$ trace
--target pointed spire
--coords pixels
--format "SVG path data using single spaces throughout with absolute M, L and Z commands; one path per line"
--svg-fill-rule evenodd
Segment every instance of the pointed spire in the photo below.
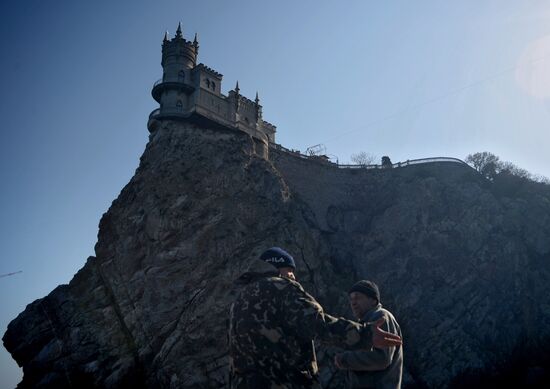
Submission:
M 240 91 L 239 84 L 238 80 L 237 79 L 235 90 L 236 94 L 238 95 Z
M 181 22 L 179 22 L 178 25 L 176 32 L 176 37 L 182 37 L 182 33 Z
M 196 64 L 196 59 L 198 55 L 199 46 L 198 39 L 198 35 L 199 34 L 195 33 L 193 44 L 195 51 L 195 66 Z
M 168 41 L 168 31 L 165 31 L 164 37 L 163 41 L 165 42 Z
M 255 101 L 255 105 L 256 123 L 261 117 L 261 107 L 259 103 L 259 96 L 257 91 L 256 94 Z

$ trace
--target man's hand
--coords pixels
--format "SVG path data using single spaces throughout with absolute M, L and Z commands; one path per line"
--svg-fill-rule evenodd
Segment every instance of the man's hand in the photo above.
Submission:
M 373 347 L 380 348 L 385 348 L 398 346 L 402 344 L 402 339 L 397 335 L 384 331 L 379 327 L 384 324 L 384 318 L 380 318 L 375 322 L 371 324 L 372 337 L 372 341 Z
M 336 354 L 334 358 L 334 363 L 335 365 L 338 369 L 343 370 L 344 368 L 341 362 L 343 354 Z

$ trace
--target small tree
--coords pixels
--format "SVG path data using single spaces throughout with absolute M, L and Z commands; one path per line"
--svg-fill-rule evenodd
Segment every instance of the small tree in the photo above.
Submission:
M 468 155 L 464 161 L 469 164 L 488 179 L 493 179 L 500 169 L 500 161 L 499 157 L 489 152 L 480 152 Z
M 478 152 L 467 156 L 465 160 L 470 165 L 488 179 L 493 180 L 498 176 L 513 176 L 537 182 L 546 184 L 550 182 L 550 180 L 543 176 L 537 176 L 530 173 L 525 169 L 519 167 L 513 163 L 508 161 L 501 161 L 499 157 L 489 152 Z
M 511 162 L 505 161 L 507 162 L 501 162 L 498 167 L 498 174 L 503 173 L 512 175 L 528 179 L 533 179 L 533 178 L 529 172 L 525 169 L 521 168 L 517 166 Z
M 548 185 L 550 185 L 550 179 L 547 177 L 540 175 L 535 175 L 531 177 L 532 180 L 536 182 Z
M 351 155 L 350 159 L 351 159 L 352 163 L 359 165 L 365 166 L 367 165 L 371 165 L 375 163 L 376 157 L 373 155 L 364 151 L 362 151 Z
M 383 156 L 381 160 L 381 163 L 382 167 L 387 168 L 392 168 L 393 166 L 391 159 L 390 160 L 389 156 Z

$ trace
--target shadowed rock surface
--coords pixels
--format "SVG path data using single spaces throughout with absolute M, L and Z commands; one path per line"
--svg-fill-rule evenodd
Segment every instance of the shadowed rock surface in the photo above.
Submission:
M 346 291 L 355 280 L 369 277 L 380 285 L 383 304 L 395 314 L 403 329 L 405 344 L 405 384 L 409 387 L 489 387 L 503 382 L 540 388 L 549 378 L 548 343 L 550 332 L 550 189 L 546 186 L 511 177 L 501 177 L 490 183 L 468 167 L 450 163 L 430 164 L 383 170 L 346 170 L 272 149 L 268 161 L 257 155 L 253 141 L 246 133 L 206 129 L 179 122 L 165 121 L 150 139 L 134 177 L 101 219 L 95 253 L 68 285 L 59 286 L 46 297 L 30 304 L 10 325 L 2 341 L 25 372 L 19 388 L 79 388 L 132 386 L 138 388 L 224 388 L 228 382 L 226 329 L 228 308 L 235 295 L 231 282 L 242 272 L 248 261 L 270 246 L 281 245 L 295 256 L 300 281 L 331 313 L 349 316 Z M 334 374 L 331 358 L 335 350 L 319 348 L 323 383 L 330 388 L 342 388 L 342 374 Z

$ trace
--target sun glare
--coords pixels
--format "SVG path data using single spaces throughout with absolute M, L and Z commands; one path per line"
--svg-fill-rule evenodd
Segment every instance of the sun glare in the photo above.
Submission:
M 530 43 L 519 58 L 518 65 L 516 69 L 516 79 L 520 87 L 531 96 L 542 99 L 550 97 L 550 34 Z

